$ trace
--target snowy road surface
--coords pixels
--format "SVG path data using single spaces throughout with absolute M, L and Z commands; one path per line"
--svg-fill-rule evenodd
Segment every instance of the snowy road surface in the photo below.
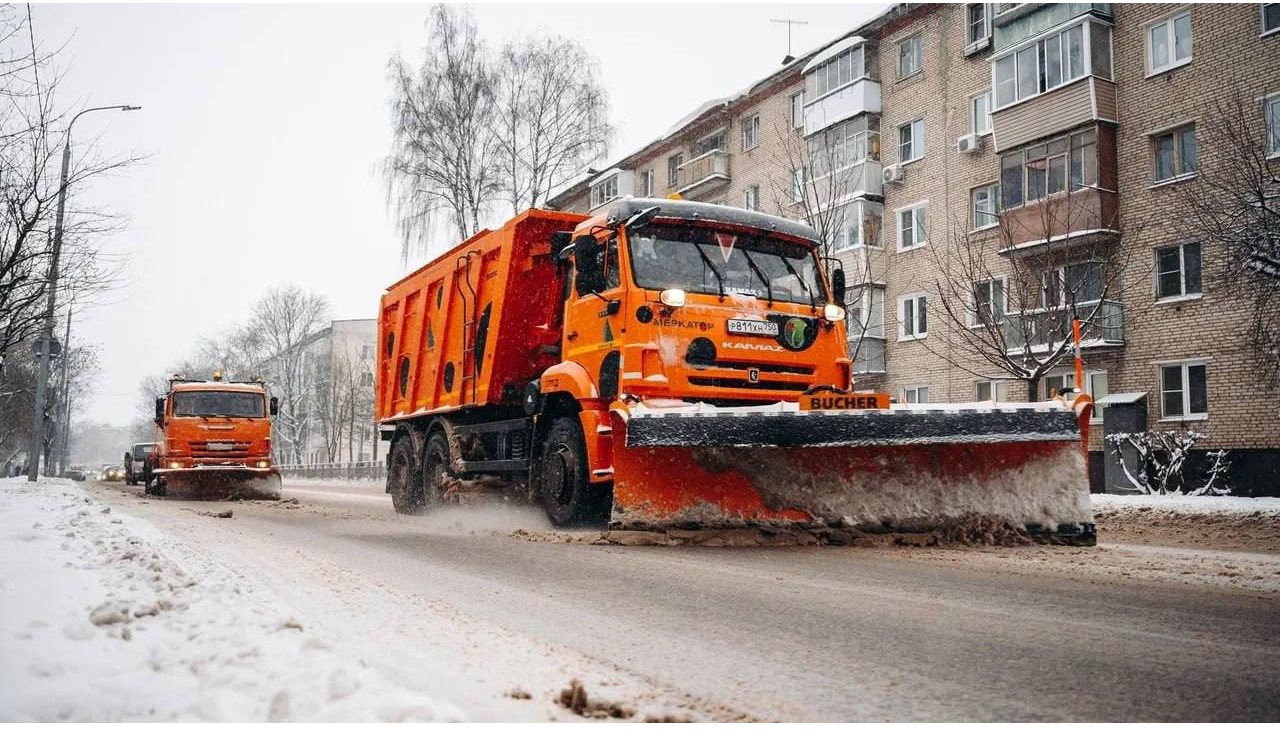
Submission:
M 1099 548 L 944 549 L 627 547 L 532 541 L 512 536 L 512 530 L 548 531 L 536 509 L 482 506 L 449 509 L 423 518 L 398 517 L 378 485 L 287 483 L 282 503 L 201 503 L 148 499 L 120 485 L 89 485 L 88 494 L 236 575 L 257 596 L 287 610 L 309 636 L 332 646 L 330 665 L 352 662 L 363 688 L 379 678 L 393 678 L 398 692 L 420 693 L 429 712 L 478 720 L 574 718 L 552 700 L 574 678 L 581 679 L 589 695 L 638 711 L 636 718 L 665 715 L 698 719 L 833 720 L 1280 720 L 1280 555 L 1275 548 L 1275 517 L 1267 514 L 1246 525 L 1255 535 L 1214 544 L 1209 533 L 1162 544 L 1128 523 L 1121 543 L 1109 543 L 1105 524 Z M 229 520 L 206 515 L 226 508 L 234 512 Z

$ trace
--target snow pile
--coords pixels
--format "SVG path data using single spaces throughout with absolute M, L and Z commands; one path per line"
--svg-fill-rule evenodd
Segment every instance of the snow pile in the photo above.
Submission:
M 0 480 L 0 721 L 262 720 L 377 721 L 463 720 L 454 705 L 413 692 L 383 674 L 346 659 L 322 639 L 314 636 L 271 599 L 254 595 L 253 588 L 229 570 L 166 539 L 147 523 L 119 517 L 66 480 L 47 480 L 32 485 L 19 478 Z
M 1141 508 L 1182 513 L 1261 513 L 1280 517 L 1280 498 L 1254 498 L 1229 496 L 1151 495 L 1129 495 L 1095 494 L 1091 496 L 1095 510 L 1135 510 Z

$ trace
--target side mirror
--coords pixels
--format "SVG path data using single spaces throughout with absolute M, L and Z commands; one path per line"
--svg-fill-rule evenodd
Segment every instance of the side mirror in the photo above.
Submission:
M 165 397 L 157 397 L 155 401 L 155 419 L 157 422 L 162 421 L 165 415 L 165 404 L 166 400 Z
M 846 283 L 845 274 L 842 267 L 838 267 L 832 272 L 831 279 L 832 293 L 834 301 L 842 306 L 844 305 L 846 292 Z
M 278 415 L 279 409 L 279 402 L 278 398 L 273 396 L 269 401 L 269 413 L 272 417 Z
M 125 452 L 124 454 L 124 458 L 123 458 L 126 463 L 130 462 L 132 458 L 132 456 L 131 452 Z
M 603 250 L 603 244 L 592 235 L 583 235 L 576 238 L 573 243 L 576 274 L 575 284 L 578 295 L 581 296 L 601 291 L 603 287 L 603 264 L 601 254 Z

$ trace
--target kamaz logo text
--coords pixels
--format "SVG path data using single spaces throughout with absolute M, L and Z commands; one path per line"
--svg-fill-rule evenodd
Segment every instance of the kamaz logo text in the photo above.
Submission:
M 773 352 L 784 352 L 783 348 L 778 346 L 760 343 L 750 343 L 722 342 L 720 347 L 726 349 L 734 349 Z

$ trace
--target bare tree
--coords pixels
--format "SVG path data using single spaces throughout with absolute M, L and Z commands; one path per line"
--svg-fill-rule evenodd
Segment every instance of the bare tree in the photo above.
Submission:
M 493 78 L 495 89 L 493 129 L 497 147 L 496 163 L 501 174 L 501 185 L 514 213 L 543 203 L 551 192 L 606 153 L 613 130 L 608 121 L 609 106 L 606 93 L 599 83 L 597 65 L 578 42 L 557 36 L 548 36 L 507 43 L 499 56 Z
M 411 256 L 423 254 L 437 216 L 443 212 L 449 216 L 460 241 L 479 231 L 486 207 L 494 199 L 500 187 L 495 164 L 493 73 L 473 18 L 467 9 L 439 4 L 431 8 L 422 60 L 415 68 L 402 58 L 392 59 L 389 73 L 395 90 L 392 105 L 393 147 L 383 166 L 389 194 L 402 238 L 402 259 L 407 263 Z
M 1178 223 L 1191 237 L 1200 241 L 1205 262 L 1215 259 L 1221 264 L 1204 268 L 1216 287 L 1241 301 L 1241 311 L 1247 319 L 1248 337 L 1266 373 L 1273 381 L 1280 376 L 1280 157 L 1280 127 L 1268 128 L 1261 102 L 1244 91 L 1208 98 L 1203 105 L 1204 114 L 1197 116 L 1196 136 L 1201 140 L 1198 147 L 1212 156 L 1198 165 L 1196 179 L 1177 186 L 1180 197 Z M 1226 88 L 1239 90 L 1251 88 L 1241 80 L 1222 84 Z
M 310 339 L 325 323 L 328 313 L 328 302 L 322 295 L 305 291 L 294 285 L 287 285 L 270 291 L 254 305 L 249 327 L 259 334 L 266 351 L 271 354 L 265 361 L 270 388 L 280 401 L 280 410 L 275 422 L 275 436 L 273 444 L 278 460 L 287 463 L 301 463 L 310 425 L 309 402 L 310 393 L 307 384 L 309 355 L 305 347 Z
M 324 444 L 327 462 L 337 462 L 347 425 L 346 417 L 348 409 L 345 384 L 347 370 L 345 358 L 339 358 L 332 355 L 320 354 L 313 361 L 310 367 L 309 385 L 317 419 L 319 432 Z
M 1030 201 L 1020 217 L 989 211 L 983 214 L 998 222 L 993 229 L 973 231 L 966 222 L 949 221 L 944 245 L 929 247 L 937 275 L 934 288 L 940 308 L 928 324 L 930 334 L 943 329 L 942 347 L 922 340 L 926 349 L 960 370 L 985 378 L 996 372 L 1025 383 L 1027 400 L 1040 399 L 1040 381 L 1074 353 L 1073 321 L 1080 320 L 1083 345 L 1121 343 L 1125 322 L 1132 324 L 1141 312 L 1121 310 L 1120 302 L 1125 286 L 1145 282 L 1149 264 L 1145 258 L 1135 258 L 1136 247 L 1123 245 L 1115 235 L 1068 236 L 1088 212 L 1079 201 L 1090 192 L 1083 190 L 1056 197 Z M 1141 222 L 1131 222 L 1123 235 L 1140 237 Z M 1095 228 L 1117 230 L 1118 219 L 1094 224 Z

